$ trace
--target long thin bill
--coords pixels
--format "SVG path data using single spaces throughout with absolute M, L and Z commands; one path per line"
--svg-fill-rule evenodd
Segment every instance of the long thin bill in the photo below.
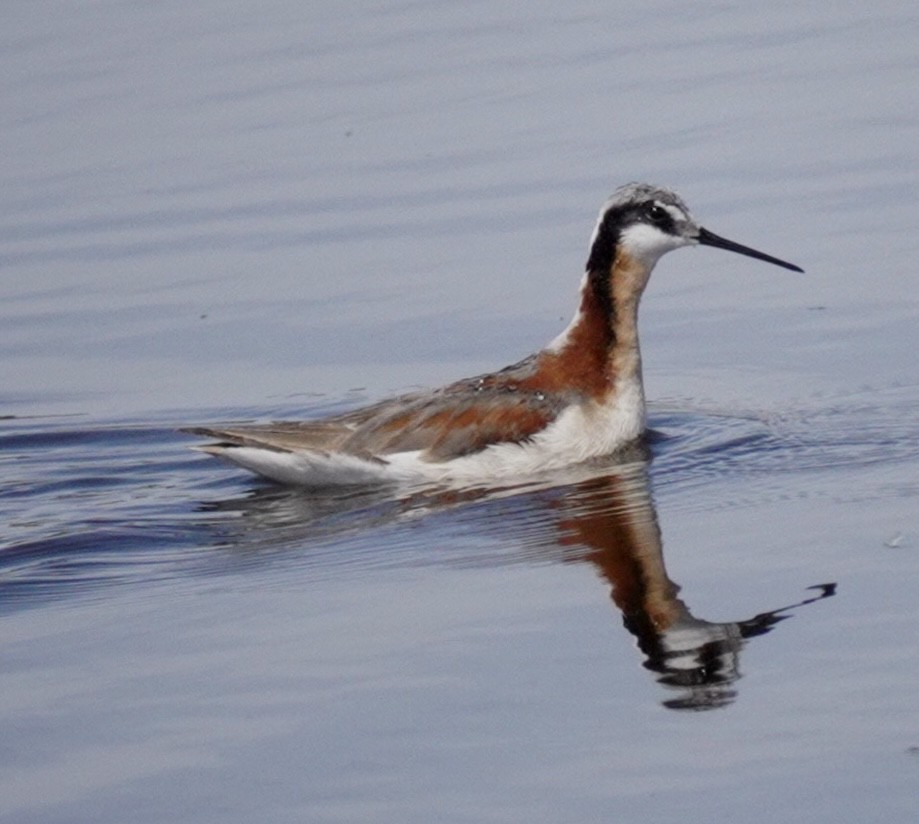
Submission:
M 790 270 L 804 273 L 802 269 L 795 265 L 726 239 L 700 227 L 698 238 L 700 244 L 732 251 L 747 256 L 771 263 Z

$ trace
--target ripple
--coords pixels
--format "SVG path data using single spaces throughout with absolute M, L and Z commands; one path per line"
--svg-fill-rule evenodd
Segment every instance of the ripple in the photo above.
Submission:
M 380 568 L 558 562 L 567 558 L 558 534 L 557 509 L 588 519 L 595 513 L 580 510 L 579 486 L 594 477 L 626 472 L 621 462 L 581 467 L 510 487 L 445 491 L 380 488 L 312 492 L 268 486 L 194 454 L 175 429 L 188 419 L 102 422 L 15 418 L 0 422 L 0 459 L 5 471 L 0 491 L 0 604 L 11 606 L 84 593 L 108 585 L 223 574 L 278 559 L 311 568 L 310 574 L 368 574 Z M 691 408 L 653 409 L 652 461 L 649 471 L 656 498 L 666 510 L 712 510 L 799 498 L 845 500 L 917 496 L 916 457 L 919 453 L 919 393 L 916 386 L 897 386 L 812 401 L 809 405 L 770 414 Z M 621 498 L 615 506 L 630 506 L 628 498 Z
M 171 426 L 121 422 L 75 426 L 72 419 L 16 419 L 4 421 L 0 433 L 0 461 L 4 468 L 4 481 L 0 488 L 0 604 L 4 607 L 82 593 L 106 584 L 155 579 L 179 567 L 186 569 L 200 565 L 200 557 L 188 551 L 209 543 L 210 525 L 195 512 L 195 502 L 207 485 L 191 470 L 195 458 L 182 448 Z
M 836 495 L 840 483 L 847 483 L 856 470 L 879 469 L 875 475 L 860 474 L 860 494 L 865 497 L 890 495 L 892 480 L 913 471 L 919 448 L 919 386 L 895 386 L 823 399 L 808 407 L 773 413 L 761 413 L 689 410 L 665 412 L 652 416 L 652 425 L 662 433 L 654 448 L 654 479 L 660 493 L 680 493 L 680 505 L 696 508 L 720 505 L 720 500 L 681 494 L 713 483 L 743 478 L 745 492 L 772 490 L 767 497 L 805 495 L 818 498 L 821 494 Z M 912 485 L 905 481 L 897 487 L 905 494 Z M 761 495 L 750 500 L 763 500 Z

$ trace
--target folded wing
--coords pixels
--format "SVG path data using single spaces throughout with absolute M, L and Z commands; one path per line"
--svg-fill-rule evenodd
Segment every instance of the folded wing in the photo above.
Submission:
M 432 394 L 403 396 L 352 412 L 319 421 L 285 422 L 222 428 L 196 428 L 185 431 L 215 438 L 217 442 L 201 448 L 215 455 L 235 446 L 249 446 L 284 452 L 310 451 L 330 454 L 338 452 L 361 458 L 385 462 L 388 454 L 420 451 L 426 460 L 443 461 L 476 453 L 493 444 L 525 442 L 544 429 L 557 417 L 564 405 L 563 399 L 543 392 L 525 391 L 506 386 L 484 386 L 470 381 Z

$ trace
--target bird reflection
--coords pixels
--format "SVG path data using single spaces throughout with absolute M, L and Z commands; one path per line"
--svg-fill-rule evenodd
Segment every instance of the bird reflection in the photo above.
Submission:
M 574 558 L 590 562 L 611 586 L 611 598 L 622 613 L 624 627 L 634 635 L 645 658 L 644 667 L 657 674 L 657 680 L 673 694 L 662 703 L 670 709 L 704 710 L 725 706 L 736 698 L 735 682 L 740 678 L 739 657 L 747 639 L 767 633 L 795 608 L 834 595 L 836 584 L 822 584 L 810 588 L 815 594 L 799 602 L 760 613 L 749 618 L 730 622 L 711 622 L 695 617 L 678 594 L 681 588 L 670 579 L 665 568 L 661 536 L 644 465 L 634 463 L 615 474 L 607 474 L 580 482 L 562 499 L 558 524 L 561 544 L 578 548 Z
M 564 476 L 500 489 L 420 489 L 410 492 L 377 488 L 322 492 L 276 487 L 256 489 L 249 497 L 203 505 L 205 509 L 243 516 L 223 523 L 222 543 L 252 549 L 283 545 L 302 547 L 349 534 L 369 534 L 375 527 L 458 507 L 478 507 L 479 523 L 512 532 L 521 559 L 590 563 L 611 587 L 611 597 L 645 659 L 644 666 L 669 693 L 662 705 L 673 710 L 704 710 L 724 707 L 736 699 L 741 653 L 748 639 L 765 634 L 801 606 L 833 596 L 835 583 L 815 585 L 809 598 L 736 621 L 714 622 L 695 617 L 679 595 L 680 587 L 669 578 L 665 565 L 661 534 L 649 484 L 647 454 L 643 451 L 622 456 L 617 462 L 571 468 Z

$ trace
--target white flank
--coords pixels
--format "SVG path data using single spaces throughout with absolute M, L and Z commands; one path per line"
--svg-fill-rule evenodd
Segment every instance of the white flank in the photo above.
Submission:
M 262 476 L 284 484 L 312 486 L 316 487 L 378 483 L 392 477 L 387 464 L 341 453 L 327 453 L 308 451 L 291 452 L 255 447 L 230 446 L 221 448 L 204 448 L 208 453 Z

